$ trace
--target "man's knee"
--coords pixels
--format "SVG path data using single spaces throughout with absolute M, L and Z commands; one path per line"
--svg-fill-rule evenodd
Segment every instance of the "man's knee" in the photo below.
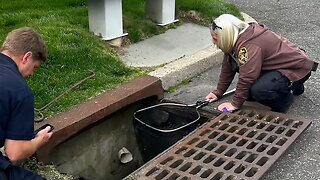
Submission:
M 10 165 L 6 171 L 8 179 L 15 179 L 32 180 L 47 180 L 36 173 L 23 168 L 18 166 L 12 165 L 11 166 Z
M 4 170 L 0 169 L 0 179 L 3 180 L 7 180 L 7 176 Z

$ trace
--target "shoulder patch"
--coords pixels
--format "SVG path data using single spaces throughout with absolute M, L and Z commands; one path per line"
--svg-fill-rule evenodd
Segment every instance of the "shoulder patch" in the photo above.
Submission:
M 240 49 L 238 53 L 238 60 L 240 65 L 243 65 L 247 63 L 248 61 L 248 52 L 246 48 L 244 47 L 240 48 Z

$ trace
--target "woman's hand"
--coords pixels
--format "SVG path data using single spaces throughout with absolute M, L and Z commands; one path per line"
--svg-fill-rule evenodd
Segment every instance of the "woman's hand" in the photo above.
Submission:
M 237 108 L 230 103 L 231 102 L 225 102 L 227 103 L 223 103 L 218 106 L 218 110 L 224 112 L 232 112 L 238 109 L 239 108 Z
M 210 92 L 206 97 L 206 101 L 211 102 L 218 100 L 218 98 L 214 93 Z

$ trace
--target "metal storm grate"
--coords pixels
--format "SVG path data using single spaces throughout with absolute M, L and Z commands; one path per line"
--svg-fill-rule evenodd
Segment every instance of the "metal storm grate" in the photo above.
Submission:
M 221 179 L 225 180 L 246 179 L 259 179 L 309 125 L 312 122 L 308 120 L 296 120 L 288 117 L 284 114 L 274 113 L 269 111 L 247 110 L 242 110 L 235 113 L 224 113 L 213 119 L 155 158 L 131 174 L 125 179 L 145 179 L 168 180 L 175 180 L 204 179 L 217 180 Z

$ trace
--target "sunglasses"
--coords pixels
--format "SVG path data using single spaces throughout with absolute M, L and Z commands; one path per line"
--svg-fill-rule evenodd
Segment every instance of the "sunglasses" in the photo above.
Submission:
M 211 32 L 214 32 L 218 29 L 223 29 L 217 25 L 216 24 L 213 20 L 212 24 L 209 25 L 209 28 Z

